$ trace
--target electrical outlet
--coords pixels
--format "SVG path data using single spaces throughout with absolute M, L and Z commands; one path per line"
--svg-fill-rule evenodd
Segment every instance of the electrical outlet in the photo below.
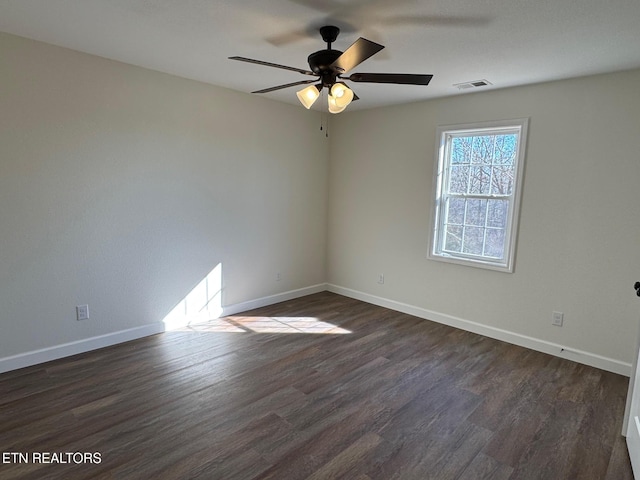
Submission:
M 384 274 L 380 273 L 379 275 L 378 273 L 378 278 L 377 283 L 380 284 L 384 284 Z
M 282 274 L 279 272 L 277 272 L 276 275 L 276 281 L 280 282 L 282 278 Z
M 89 309 L 88 305 L 78 305 L 80 306 L 76 306 L 77 319 L 78 321 L 87 320 L 89 319 Z
M 559 312 L 555 311 L 552 314 L 552 325 L 562 327 L 563 325 L 563 319 L 564 315 L 563 312 Z

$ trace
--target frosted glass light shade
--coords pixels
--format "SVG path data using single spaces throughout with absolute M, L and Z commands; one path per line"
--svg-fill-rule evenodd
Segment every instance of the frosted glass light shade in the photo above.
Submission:
M 353 100 L 354 94 L 352 90 L 348 88 L 346 84 L 342 83 L 335 83 L 331 89 L 331 96 L 333 96 L 335 100 L 336 105 L 340 108 L 348 106 L 351 102 Z
M 342 112 L 346 107 L 346 105 L 342 106 L 338 106 L 337 102 L 335 97 L 331 95 L 328 95 L 328 108 L 330 113 L 335 114 Z
M 320 88 L 316 85 L 311 85 L 297 92 L 296 94 L 298 98 L 305 108 L 309 109 L 314 103 L 320 95 Z

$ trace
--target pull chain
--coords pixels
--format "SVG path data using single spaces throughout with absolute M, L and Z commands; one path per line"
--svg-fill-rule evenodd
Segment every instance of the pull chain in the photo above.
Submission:
M 321 116 L 320 131 L 324 130 L 323 129 L 323 125 L 324 115 L 321 109 Z M 321 91 L 320 94 L 320 99 L 321 103 L 323 103 L 324 91 Z
M 320 131 L 325 131 L 325 137 L 328 138 L 329 136 L 329 116 L 325 111 L 321 110 L 321 116 Z M 324 104 L 324 91 L 321 91 L 321 95 L 320 98 L 321 104 Z M 324 122 L 324 126 L 323 128 L 323 124 Z

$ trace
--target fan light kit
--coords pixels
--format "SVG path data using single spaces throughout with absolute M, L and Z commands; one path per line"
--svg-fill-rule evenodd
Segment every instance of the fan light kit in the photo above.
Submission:
M 343 78 L 342 74 L 352 69 L 384 48 L 384 46 L 361 37 L 357 40 L 344 52 L 332 49 L 331 45 L 336 39 L 340 31 L 338 27 L 332 26 L 325 26 L 320 29 L 320 34 L 327 45 L 326 49 L 315 52 L 308 56 L 308 63 L 311 70 L 306 70 L 238 56 L 228 57 L 230 59 L 293 71 L 316 78 L 299 81 L 255 91 L 250 93 L 266 93 L 299 85 L 312 84 L 297 92 L 297 97 L 305 108 L 310 109 L 320 95 L 323 88 L 328 88 L 328 109 L 330 113 L 341 113 L 352 101 L 360 99 L 343 80 L 355 82 L 400 84 L 417 85 L 428 85 L 433 75 L 374 73 L 355 73 Z

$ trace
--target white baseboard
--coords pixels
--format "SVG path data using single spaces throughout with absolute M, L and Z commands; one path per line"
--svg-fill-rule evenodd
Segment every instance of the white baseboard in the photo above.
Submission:
M 332 284 L 323 283 L 223 307 L 222 316 L 227 316 L 324 291 L 328 291 L 418 317 L 531 349 L 626 376 L 631 374 L 631 364 L 585 351 L 570 348 L 557 344 L 441 313 Z M 0 373 L 6 372 L 129 341 L 163 332 L 166 326 L 161 322 L 156 323 L 64 344 L 0 359 Z
M 629 377 L 631 373 L 631 364 L 585 351 L 579 350 L 509 331 L 433 311 L 336 285 L 328 284 L 326 289 L 332 292 L 352 298 L 439 323 L 445 324 L 453 327 L 538 351 Z
M 151 335 L 164 332 L 164 325 L 160 322 L 156 323 L 80 340 L 20 354 L 4 358 L 0 358 L 0 373 L 2 373 L 78 354 L 106 347 Z
M 222 316 L 228 316 L 266 306 L 321 292 L 327 290 L 327 284 L 323 283 L 281 293 L 231 305 L 223 306 Z
M 184 325 L 178 324 L 168 326 L 161 322 L 143 326 L 85 339 L 3 358 L 0 358 L 0 373 L 6 372 L 78 354 L 159 333 L 171 328 L 176 328 Z M 234 314 L 320 292 L 325 291 L 327 287 L 325 283 L 289 291 L 223 307 L 221 317 Z M 185 326 L 189 321 L 184 321 Z

